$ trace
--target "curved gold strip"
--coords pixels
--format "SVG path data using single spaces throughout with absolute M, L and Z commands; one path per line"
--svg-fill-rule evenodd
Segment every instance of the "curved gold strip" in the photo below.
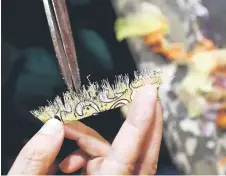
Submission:
M 162 84 L 162 80 L 163 72 L 158 69 L 158 71 L 135 71 L 134 73 L 135 79 L 130 82 L 127 75 L 124 76 L 120 75 L 116 77 L 115 85 L 110 85 L 108 81 L 104 80 L 101 85 L 97 85 L 97 83 L 90 83 L 90 85 L 86 90 L 83 86 L 79 94 L 74 93 L 76 92 L 69 91 L 63 94 L 64 102 L 59 96 L 51 103 L 50 101 L 48 106 L 42 107 L 37 110 L 30 111 L 32 114 L 43 122 L 45 122 L 54 117 L 57 116 L 64 122 L 69 122 L 74 121 L 88 117 L 101 112 L 120 107 L 131 102 L 135 92 L 141 87 L 147 84 L 154 84 L 158 86 Z M 110 97 L 108 99 L 105 97 Z

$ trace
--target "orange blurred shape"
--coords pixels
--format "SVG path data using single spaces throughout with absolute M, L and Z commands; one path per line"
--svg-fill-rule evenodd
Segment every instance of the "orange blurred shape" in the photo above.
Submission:
M 219 73 L 226 74 L 226 67 L 224 66 L 220 67 L 217 67 L 212 70 L 213 73 Z
M 159 42 L 151 46 L 152 47 L 152 51 L 156 53 L 163 53 L 164 51 L 164 50 L 163 46 L 161 42 Z
M 156 43 L 160 42 L 163 38 L 164 37 L 162 32 L 163 31 L 159 30 L 157 31 L 145 36 L 144 39 L 145 44 L 150 45 L 156 44 Z
M 217 164 L 217 168 L 218 166 L 220 168 L 225 166 L 226 164 L 226 156 L 224 156 L 224 158 L 223 156 Z
M 224 104 L 220 110 L 219 110 L 216 120 L 216 124 L 218 127 L 226 129 L 226 103 L 225 106 Z
M 199 41 L 198 40 L 198 44 L 197 42 L 198 46 L 200 46 L 206 50 L 211 50 L 215 48 L 215 47 L 214 43 L 210 40 L 206 38 L 203 39 Z
M 180 44 L 172 44 L 169 48 L 165 49 L 163 55 L 171 59 L 176 60 L 183 60 L 188 59 L 188 54 Z
M 191 52 L 190 57 L 191 57 L 200 52 L 212 50 L 216 48 L 214 44 L 211 40 L 205 38 L 201 40 L 197 42 L 197 43 L 193 51 Z
M 200 52 L 214 49 L 215 47 L 214 43 L 210 40 L 205 38 L 199 41 L 198 42 L 195 48 L 192 52 L 187 52 L 184 48 L 184 47 L 179 44 L 171 44 L 170 46 L 166 46 L 162 43 L 164 43 L 164 36 L 163 29 L 159 29 L 158 31 L 152 33 L 145 36 L 144 39 L 145 44 L 152 47 L 152 51 L 163 55 L 169 59 L 172 60 L 187 60 L 191 58 L 194 55 Z

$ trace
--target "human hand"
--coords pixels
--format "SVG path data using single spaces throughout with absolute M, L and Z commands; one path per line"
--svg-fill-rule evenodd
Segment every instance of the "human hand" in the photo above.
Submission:
M 61 162 L 60 167 L 61 170 L 66 173 L 71 173 L 83 168 L 83 174 L 104 174 L 127 175 L 136 174 L 140 175 L 155 174 L 157 167 L 159 153 L 162 135 L 162 109 L 157 97 L 157 89 L 152 86 L 145 86 L 136 94 L 127 117 L 119 132 L 111 145 L 101 136 L 97 132 L 78 121 L 74 123 L 66 123 L 63 131 L 63 124 L 54 120 L 48 121 L 44 126 L 27 144 L 22 150 L 16 160 L 9 173 L 10 174 L 46 174 L 50 166 L 54 161 L 62 144 L 64 136 L 76 142 L 80 148 L 68 156 Z

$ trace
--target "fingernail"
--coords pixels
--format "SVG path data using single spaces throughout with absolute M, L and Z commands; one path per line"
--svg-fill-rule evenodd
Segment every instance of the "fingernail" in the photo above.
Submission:
M 138 104 L 142 104 L 142 106 L 145 106 L 150 108 L 150 105 L 153 105 L 153 102 L 156 101 L 157 97 L 157 88 L 155 86 L 151 85 L 146 85 L 136 94 L 138 94 L 137 96 L 136 103 Z
M 140 95 L 138 96 L 147 97 L 144 99 L 149 99 L 149 101 L 151 97 L 152 98 L 157 97 L 156 91 L 157 93 L 157 87 L 155 85 L 147 84 L 149 85 L 145 85 L 139 92 Z
M 64 172 L 65 170 L 65 166 L 67 166 L 67 162 L 65 165 L 65 160 L 64 160 L 58 165 L 60 169 L 60 170 Z
M 152 117 L 153 111 L 154 113 L 154 108 L 157 98 L 157 90 L 155 86 L 151 85 L 146 85 L 140 89 L 136 94 L 134 98 L 134 100 L 131 106 L 131 110 L 129 113 L 128 117 L 130 116 L 133 123 L 139 124 L 137 125 L 139 126 L 143 126 L 145 122 L 149 121 Z
M 60 133 L 63 129 L 63 125 L 59 120 L 55 119 L 50 119 L 52 120 L 47 121 L 44 125 L 40 130 L 39 132 L 43 134 L 51 134 Z

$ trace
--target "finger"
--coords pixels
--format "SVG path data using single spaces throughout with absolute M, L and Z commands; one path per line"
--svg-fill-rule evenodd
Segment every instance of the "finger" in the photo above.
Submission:
M 135 172 L 139 175 L 145 175 L 149 174 L 154 175 L 157 169 L 157 166 L 160 148 L 161 143 L 162 139 L 163 118 L 162 111 L 162 107 L 159 101 L 158 100 L 156 107 L 154 121 L 150 128 L 151 129 L 147 136 L 147 142 L 145 142 L 144 146 L 143 151 L 140 156 L 139 161 L 137 167 L 137 172 Z
M 112 152 L 108 159 L 110 161 L 117 161 L 118 164 L 130 166 L 134 165 L 139 156 L 144 139 L 150 125 L 151 124 L 157 98 L 157 88 L 150 85 L 147 85 L 142 88 L 135 96 L 134 100 L 132 104 L 127 118 L 113 142 L 112 147 Z
M 61 162 L 59 166 L 61 170 L 65 173 L 71 173 L 76 171 L 82 168 L 86 163 L 89 157 L 87 154 L 80 149 L 79 149 L 75 151 L 68 156 Z
M 54 162 L 49 168 L 47 174 L 45 175 L 55 175 L 58 169 L 58 167 L 57 163 Z
M 55 119 L 52 119 L 47 122 L 32 138 L 24 147 L 19 154 L 10 171 L 9 170 L 9 175 L 13 174 L 30 175 L 36 175 L 36 174 L 40 175 L 45 174 L 47 173 L 49 168 L 54 161 L 61 147 L 64 138 L 64 134 L 63 125 L 62 123 Z
M 89 127 L 78 121 L 76 121 L 78 122 L 65 124 L 65 136 L 70 139 L 73 140 L 75 140 L 78 146 L 85 152 L 89 155 L 93 157 L 104 156 L 108 154 L 110 152 L 111 148 L 110 144 L 99 134 L 94 130 Z

